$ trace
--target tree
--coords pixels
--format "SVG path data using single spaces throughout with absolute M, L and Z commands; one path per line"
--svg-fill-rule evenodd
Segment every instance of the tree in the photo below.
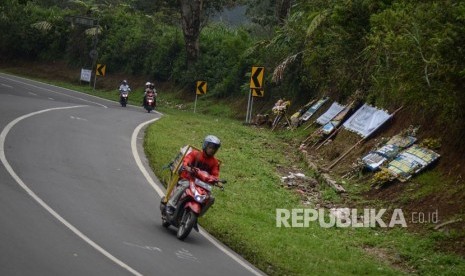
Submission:
M 216 11 L 221 11 L 225 5 L 232 5 L 237 1 L 229 0 L 178 0 L 181 16 L 181 24 L 183 31 L 187 56 L 187 65 L 189 69 L 197 61 L 199 54 L 199 38 L 202 26 L 205 25 L 208 19 L 209 15 Z
M 200 29 L 201 15 L 203 8 L 203 0 L 180 0 L 181 22 L 183 32 L 185 41 L 185 45 L 187 56 L 187 65 L 189 69 L 197 60 L 199 53 L 199 41 Z
M 292 1 L 290 0 L 278 0 L 276 3 L 276 16 L 279 23 L 279 24 L 283 25 L 290 12 L 291 4 Z

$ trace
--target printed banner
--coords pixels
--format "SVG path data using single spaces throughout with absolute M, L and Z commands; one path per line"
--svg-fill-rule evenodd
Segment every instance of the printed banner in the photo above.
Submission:
M 409 179 L 413 175 L 419 172 L 440 157 L 440 155 L 433 151 L 426 148 L 423 148 L 417 145 L 414 145 L 402 152 L 393 160 L 389 164 L 387 170 L 392 174 L 397 177 L 400 181 L 404 181 Z
M 341 105 L 336 102 L 334 102 L 329 109 L 315 121 L 321 125 L 324 125 L 329 122 L 344 109 L 345 106 Z
M 309 108 L 300 119 L 301 120 L 305 122 L 308 121 L 313 114 L 330 98 L 327 97 L 322 99 L 321 99 L 316 103 Z
M 417 139 L 414 137 L 410 136 L 396 135 L 391 138 L 385 145 L 378 149 L 366 155 L 362 160 L 370 170 L 375 170 L 379 169 L 382 164 L 386 161 L 390 161 L 398 155 L 400 151 L 409 147 L 414 144 Z
M 347 129 L 357 133 L 365 138 L 375 131 L 386 121 L 391 117 L 388 113 L 384 111 L 365 104 L 360 108 L 342 125 Z
M 322 129 L 322 132 L 326 135 L 330 135 L 343 121 L 348 115 L 352 108 L 353 104 L 354 103 L 352 103 L 347 106 L 329 122 L 324 125 Z

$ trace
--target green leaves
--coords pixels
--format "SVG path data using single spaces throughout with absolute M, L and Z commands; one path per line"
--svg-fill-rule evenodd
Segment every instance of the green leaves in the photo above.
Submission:
M 448 115 L 444 117 L 454 118 L 457 111 L 456 103 L 464 103 L 462 99 L 453 97 L 453 83 L 459 81 L 460 71 L 465 61 L 463 57 L 456 55 L 457 50 L 463 53 L 463 47 L 458 44 L 464 42 L 458 33 L 463 33 L 462 22 L 454 20 L 461 17 L 457 4 L 446 3 L 439 3 L 397 4 L 386 10 L 371 17 L 372 30 L 367 36 L 369 44 L 367 48 L 372 62 L 373 81 L 372 91 L 389 102 L 405 102 L 414 107 L 420 108 L 425 112 Z M 385 86 L 391 88 L 386 90 Z

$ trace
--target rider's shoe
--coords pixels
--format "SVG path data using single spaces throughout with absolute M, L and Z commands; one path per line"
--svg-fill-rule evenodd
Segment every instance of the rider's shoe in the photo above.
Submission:
M 167 205 L 166 204 L 165 211 L 168 215 L 170 215 L 174 214 L 175 208 L 173 206 Z

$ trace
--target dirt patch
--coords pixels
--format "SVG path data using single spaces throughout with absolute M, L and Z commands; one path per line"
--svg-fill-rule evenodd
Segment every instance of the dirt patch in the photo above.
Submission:
M 426 235 L 433 232 L 440 232 L 444 233 L 444 237 L 437 241 L 437 249 L 446 252 L 452 252 L 465 257 L 465 223 L 463 219 L 465 207 L 465 192 L 463 183 L 456 185 L 463 188 L 453 193 L 439 193 L 429 194 L 420 198 L 410 198 L 406 201 L 406 195 L 419 188 L 419 185 L 414 180 L 406 183 L 396 182 L 378 189 L 373 189 L 364 194 L 365 198 L 373 200 L 381 200 L 402 209 L 408 224 L 408 230 L 418 233 Z
M 412 267 L 407 266 L 400 255 L 394 252 L 392 252 L 387 249 L 372 247 L 363 247 L 364 251 L 369 255 L 381 260 L 386 264 L 396 269 L 405 273 L 412 274 L 416 272 L 414 268 Z

